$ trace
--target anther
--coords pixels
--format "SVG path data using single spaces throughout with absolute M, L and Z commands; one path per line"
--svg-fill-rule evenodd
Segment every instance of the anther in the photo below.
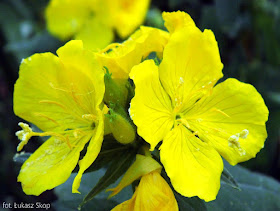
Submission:
M 246 152 L 241 146 L 239 140 L 239 138 L 246 139 L 249 133 L 250 132 L 246 129 L 245 129 L 240 133 L 238 133 L 229 137 L 228 140 L 228 146 L 233 148 L 237 149 L 240 155 L 240 156 L 244 156 L 246 153 Z
M 249 133 L 249 130 L 245 129 L 240 133 L 239 132 L 239 137 L 243 139 L 246 139 Z
M 26 145 L 28 143 L 29 139 L 33 136 L 33 132 L 31 128 L 30 129 L 29 125 L 22 122 L 21 123 L 20 121 L 18 125 L 23 129 L 21 130 L 16 132 L 15 134 L 21 142 L 19 144 L 17 148 L 17 151 L 21 151 L 25 144 Z

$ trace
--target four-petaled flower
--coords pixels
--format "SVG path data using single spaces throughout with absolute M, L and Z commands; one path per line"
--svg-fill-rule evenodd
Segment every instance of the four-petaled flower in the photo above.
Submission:
M 77 193 L 83 172 L 92 164 L 100 151 L 103 139 L 104 127 L 104 119 L 102 109 L 102 102 L 104 94 L 104 71 L 97 61 L 93 53 L 84 49 L 82 41 L 71 41 L 57 51 L 58 57 L 50 53 L 36 54 L 22 61 L 20 68 L 19 77 L 15 85 L 14 96 L 14 111 L 16 115 L 34 124 L 44 132 L 34 132 L 26 123 L 20 123 L 22 130 L 15 133 L 21 141 L 18 147 L 19 152 L 32 136 L 50 136 L 50 138 L 39 147 L 22 166 L 17 180 L 22 183 L 23 190 L 26 194 L 39 195 L 44 191 L 55 187 L 65 182 L 69 177 L 71 173 L 76 166 L 80 157 L 80 153 L 88 142 L 87 151 L 83 159 L 79 161 L 79 171 L 74 181 L 72 191 Z
M 229 79 L 215 86 L 218 80 L 223 76 L 222 71 L 223 65 L 220 60 L 218 47 L 213 33 L 209 30 L 200 31 L 196 26 L 188 14 L 180 12 L 164 13 L 165 24 L 171 34 L 169 41 L 164 50 L 162 63 L 158 67 L 153 60 L 147 60 L 133 68 L 130 75 L 136 85 L 135 96 L 131 102 L 130 115 L 137 127 L 138 132 L 151 146 L 152 151 L 162 141 L 160 148 L 160 158 L 175 190 L 187 197 L 197 196 L 206 201 L 214 200 L 220 187 L 220 178 L 223 168 L 222 156 L 232 165 L 242 162 L 254 157 L 264 145 L 265 140 L 267 136 L 265 124 L 268 117 L 268 111 L 261 96 L 253 86 L 240 82 L 235 79 Z

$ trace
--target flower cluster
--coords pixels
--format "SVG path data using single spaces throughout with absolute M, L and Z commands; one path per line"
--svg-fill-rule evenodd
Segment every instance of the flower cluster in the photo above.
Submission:
M 125 187 L 136 181 L 140 181 L 131 199 L 117 206 L 112 210 L 179 210 L 173 191 L 177 192 L 186 197 L 197 196 L 206 201 L 215 200 L 220 187 L 220 179 L 223 168 L 223 158 L 233 165 L 254 158 L 262 147 L 267 136 L 265 123 L 268 117 L 268 110 L 261 96 L 253 86 L 231 78 L 217 84 L 218 80 L 223 77 L 222 71 L 223 65 L 220 58 L 218 46 L 212 30 L 199 30 L 188 14 L 179 11 L 170 13 L 164 12 L 163 17 L 168 32 L 150 27 L 142 27 L 122 43 L 113 43 L 97 53 L 85 48 L 82 41 L 71 41 L 57 51 L 57 56 L 50 53 L 36 54 L 22 61 L 20 68 L 20 75 L 15 85 L 14 98 L 14 111 L 16 115 L 37 126 L 43 132 L 35 132 L 26 123 L 20 123 L 22 130 L 16 133 L 21 141 L 17 150 L 21 150 L 32 136 L 46 136 L 50 138 L 26 160 L 21 169 L 18 180 L 26 194 L 38 195 L 65 182 L 78 163 L 79 170 L 72 187 L 72 192 L 77 194 L 83 173 L 92 165 L 94 166 L 106 137 L 111 136 L 121 144 L 130 145 L 136 150 L 136 159 L 128 169 L 117 187 L 112 189 L 111 197 L 117 194 Z M 167 178 L 160 174 L 165 171 L 171 183 L 166 182 Z M 82 149 L 86 150 L 85 155 L 79 160 Z M 53 0 L 50 7 L 60 7 Z M 118 32 L 125 36 L 129 33 Z M 83 23 L 77 22 L 79 27 Z

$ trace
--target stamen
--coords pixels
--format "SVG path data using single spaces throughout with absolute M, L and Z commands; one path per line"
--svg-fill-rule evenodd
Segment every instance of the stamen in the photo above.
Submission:
M 17 151 L 21 151 L 23 147 L 27 144 L 29 140 L 32 136 L 32 130 L 29 126 L 29 125 L 22 122 L 18 122 L 20 123 L 18 125 L 23 129 L 21 130 L 16 132 L 15 134 L 21 142 L 19 144 L 17 148 Z
M 61 88 L 55 87 L 53 83 L 51 81 L 49 84 L 51 87 L 52 88 L 56 90 L 57 90 L 69 93 L 69 90 L 68 90 Z
M 212 111 L 217 112 L 229 118 L 231 117 L 224 112 L 219 109 L 215 108 L 213 108 Z
M 228 146 L 233 148 L 237 149 L 240 155 L 240 156 L 244 156 L 246 153 L 246 152 L 241 146 L 239 140 L 239 138 L 246 139 L 249 133 L 250 132 L 246 129 L 245 129 L 241 132 L 236 134 L 229 137 L 228 140 Z
M 109 45 L 98 53 L 105 53 L 110 50 L 114 50 L 112 49 L 120 46 L 122 45 L 119 43 L 113 43 Z
M 182 118 L 178 119 L 176 119 L 177 123 L 181 124 L 179 123 L 181 123 L 188 128 L 190 128 L 190 126 L 187 120 Z
M 55 101 L 46 100 L 43 100 L 39 101 L 39 103 L 43 103 L 56 105 L 60 107 L 65 110 L 66 110 L 66 107 L 63 105 Z
M 249 134 L 249 130 L 245 129 L 240 133 L 239 132 L 239 137 L 243 139 L 246 139 Z
M 82 115 L 82 118 L 88 120 L 93 121 L 97 121 L 97 116 L 92 114 L 86 114 Z
M 34 113 L 35 116 L 46 118 L 47 120 L 51 121 L 57 125 L 60 125 L 58 122 L 51 118 L 43 114 L 39 113 Z
M 32 131 L 32 130 L 29 125 L 21 122 L 18 125 L 23 129 L 21 130 L 16 132 L 15 134 L 21 142 L 19 144 L 17 148 L 17 151 L 21 151 L 26 144 L 27 144 L 31 137 L 36 136 L 42 137 L 45 136 L 51 136 L 56 137 L 60 140 L 65 142 L 71 150 L 73 147 L 70 143 L 68 135 L 65 135 L 71 133 L 72 133 L 74 137 L 78 137 L 80 133 L 81 135 L 82 133 L 83 132 L 77 129 L 75 130 L 70 130 L 59 132 L 51 132 L 53 131 L 43 132 L 41 133 Z

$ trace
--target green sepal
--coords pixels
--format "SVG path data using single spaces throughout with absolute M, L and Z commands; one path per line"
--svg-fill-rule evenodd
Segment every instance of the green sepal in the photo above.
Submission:
M 107 67 L 104 67 L 105 71 L 104 79 L 105 87 L 104 101 L 106 104 L 113 103 L 119 104 L 124 107 L 125 107 L 127 98 L 127 90 L 124 88 L 119 84 L 118 84 L 116 80 L 112 78 L 112 74 L 109 71 Z

